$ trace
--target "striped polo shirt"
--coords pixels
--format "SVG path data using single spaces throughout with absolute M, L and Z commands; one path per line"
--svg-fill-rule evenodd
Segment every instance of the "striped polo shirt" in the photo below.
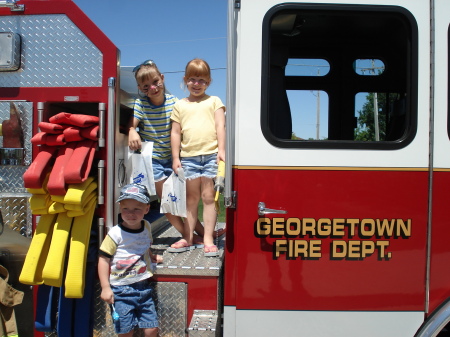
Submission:
M 147 97 L 143 98 L 136 98 L 134 106 L 134 117 L 140 121 L 139 126 L 139 134 L 144 141 L 150 141 L 154 142 L 153 149 L 153 158 L 158 159 L 170 159 L 171 157 L 170 135 L 171 127 L 171 122 L 170 118 L 172 113 L 173 106 L 178 99 L 174 96 L 166 93 L 164 102 L 162 105 L 158 106 L 153 105 Z

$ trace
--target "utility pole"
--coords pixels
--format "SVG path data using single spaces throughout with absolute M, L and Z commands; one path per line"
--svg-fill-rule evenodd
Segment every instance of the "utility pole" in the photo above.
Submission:
M 380 140 L 379 133 L 379 129 L 378 110 L 378 103 L 377 92 L 374 92 L 373 95 L 374 115 L 374 120 L 375 136 L 375 140 L 378 141 Z M 376 60 L 372 59 L 372 71 L 374 75 L 376 75 L 375 72 L 375 61 Z
M 317 97 L 317 101 L 316 108 L 317 106 L 316 117 L 316 140 L 319 140 L 320 136 L 320 92 L 318 89 L 316 99 Z M 320 76 L 320 67 L 318 70 L 318 76 Z

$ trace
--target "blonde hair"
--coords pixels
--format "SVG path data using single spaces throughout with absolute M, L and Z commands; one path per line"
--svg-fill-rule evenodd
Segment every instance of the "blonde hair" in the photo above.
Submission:
M 210 67 L 207 62 L 201 59 L 197 58 L 195 58 L 187 63 L 185 70 L 185 74 L 184 78 L 185 84 L 189 78 L 192 77 L 202 77 L 206 78 L 210 83 L 212 79 Z

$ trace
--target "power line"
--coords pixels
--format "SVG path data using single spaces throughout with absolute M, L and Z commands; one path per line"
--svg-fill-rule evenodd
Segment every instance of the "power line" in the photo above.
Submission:
M 176 43 L 185 42 L 189 42 L 202 41 L 209 40 L 226 39 L 226 37 L 213 37 L 215 38 L 211 38 L 193 39 L 189 40 L 169 41 L 165 41 L 151 42 L 145 43 L 131 44 L 127 44 L 117 45 L 122 47 L 127 46 L 139 46 L 148 45 L 163 44 Z
M 180 70 L 178 71 L 166 71 L 162 72 L 165 74 L 170 73 L 184 73 L 184 70 Z M 221 67 L 217 68 L 213 68 L 209 69 L 212 71 L 217 70 L 225 70 L 228 68 L 224 67 Z

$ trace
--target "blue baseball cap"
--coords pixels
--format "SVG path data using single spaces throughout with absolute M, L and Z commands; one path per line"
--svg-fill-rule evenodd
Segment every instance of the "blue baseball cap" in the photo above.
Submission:
M 118 197 L 117 202 L 119 202 L 126 199 L 133 199 L 145 204 L 149 204 L 150 202 L 150 196 L 148 192 L 146 187 L 144 185 L 136 184 L 130 184 L 122 187 L 121 189 L 119 199 Z

